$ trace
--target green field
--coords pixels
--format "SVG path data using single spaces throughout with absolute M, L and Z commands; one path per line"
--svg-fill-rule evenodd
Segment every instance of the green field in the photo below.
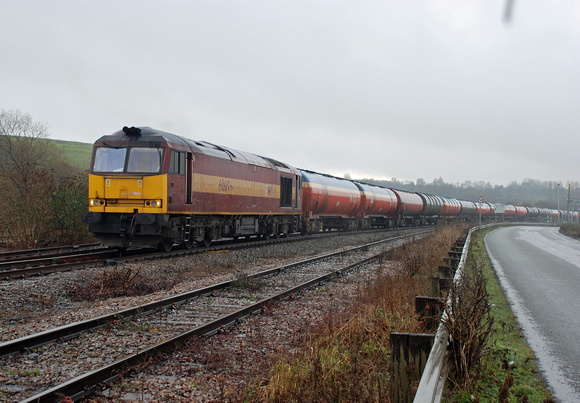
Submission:
M 73 166 L 82 170 L 88 170 L 90 165 L 92 149 L 93 144 L 59 140 L 49 140 L 48 141 L 54 144 L 57 148 Z

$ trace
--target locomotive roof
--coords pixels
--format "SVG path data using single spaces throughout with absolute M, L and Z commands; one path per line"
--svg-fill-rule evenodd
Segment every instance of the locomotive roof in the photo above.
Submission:
M 149 127 L 128 128 L 126 127 L 110 135 L 104 135 L 95 142 L 95 145 L 116 146 L 162 146 L 167 145 L 174 148 L 182 150 L 190 150 L 198 154 L 204 154 L 243 163 L 274 169 L 283 170 L 298 174 L 298 170 L 290 165 L 283 163 L 271 158 L 259 156 L 254 154 L 216 145 L 205 141 L 197 141 L 182 137 L 175 134 L 153 129 Z

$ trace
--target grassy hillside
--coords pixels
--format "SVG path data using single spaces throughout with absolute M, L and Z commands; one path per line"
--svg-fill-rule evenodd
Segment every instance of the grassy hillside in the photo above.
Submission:
M 51 139 L 47 140 L 55 145 L 58 149 L 70 162 L 73 166 L 78 168 L 82 170 L 88 170 L 90 165 L 91 156 L 92 150 L 92 144 L 86 143 L 67 141 L 59 140 L 49 140 Z

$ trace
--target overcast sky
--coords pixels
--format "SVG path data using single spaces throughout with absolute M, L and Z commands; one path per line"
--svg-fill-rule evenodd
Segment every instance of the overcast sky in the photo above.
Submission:
M 0 0 L 0 108 L 28 113 L 36 120 L 50 124 L 50 138 L 90 143 L 127 125 L 151 127 L 278 159 L 298 167 L 341 176 L 432 180 L 441 177 L 447 182 L 482 181 L 503 185 L 526 178 L 563 181 L 580 179 L 580 0 L 515 0 L 510 22 L 504 21 L 505 0 L 441 1 L 383 0 L 378 1 L 294 0 L 237 1 Z

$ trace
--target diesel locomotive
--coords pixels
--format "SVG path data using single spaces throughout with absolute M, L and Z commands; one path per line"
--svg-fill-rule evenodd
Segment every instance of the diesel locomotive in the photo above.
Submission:
M 299 169 L 279 161 L 202 141 L 196 141 L 148 127 L 125 127 L 120 131 L 100 137 L 94 145 L 89 176 L 89 209 L 81 217 L 101 243 L 116 247 L 158 247 L 167 251 L 177 244 L 189 248 L 196 244 L 209 245 L 215 238 L 260 236 L 266 238 L 299 232 L 310 233 L 326 230 L 354 230 L 432 224 L 442 220 L 471 220 L 481 216 L 485 218 L 501 215 L 502 219 L 521 220 L 527 216 L 539 220 L 552 220 L 562 213 L 557 210 L 479 203 L 382 187 Z
M 273 159 L 258 156 L 205 142 L 186 139 L 176 135 L 148 128 L 124 127 L 121 131 L 102 137 L 95 142 L 89 177 L 89 211 L 83 214 L 83 221 L 89 224 L 89 229 L 103 244 L 120 247 L 161 247 L 167 251 L 178 243 L 190 249 L 196 242 L 208 245 L 215 238 L 257 235 L 267 236 L 291 233 L 301 229 L 302 191 L 302 176 L 297 169 Z

